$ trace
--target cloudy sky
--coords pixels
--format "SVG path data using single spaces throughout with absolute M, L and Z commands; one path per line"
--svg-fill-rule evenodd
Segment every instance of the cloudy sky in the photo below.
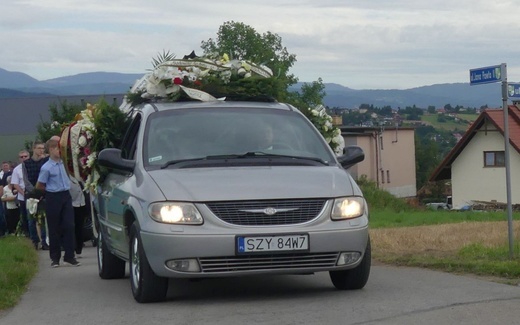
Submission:
M 298 58 L 291 71 L 300 81 L 308 82 L 322 78 L 325 83 L 336 83 L 355 89 L 403 89 L 441 83 L 469 82 L 469 69 L 507 63 L 508 81 L 520 81 L 520 42 L 517 34 L 520 29 L 520 0 L 392 0 L 243 0 L 229 1 L 199 0 L 195 1 L 143 0 L 13 0 L 3 2 L 0 14 L 0 68 L 22 72 L 41 80 L 88 72 L 103 71 L 129 73 L 143 73 L 151 67 L 151 59 L 164 50 L 168 50 L 180 57 L 194 50 L 199 54 L 201 41 L 215 38 L 219 27 L 226 21 L 241 22 L 254 28 L 259 34 L 268 31 L 281 35 L 283 45 Z

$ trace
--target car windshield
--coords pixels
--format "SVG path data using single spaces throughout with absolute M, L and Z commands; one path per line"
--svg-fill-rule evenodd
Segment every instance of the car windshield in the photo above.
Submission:
M 246 109 L 234 108 L 223 109 L 201 108 L 186 109 L 170 110 L 157 112 L 149 117 L 145 130 L 144 146 L 143 155 L 145 166 L 152 167 L 165 167 L 190 160 L 221 159 L 229 160 L 242 158 L 269 157 L 293 157 L 329 163 L 334 160 L 332 153 L 317 131 L 313 127 L 301 114 L 289 111 L 250 108 Z

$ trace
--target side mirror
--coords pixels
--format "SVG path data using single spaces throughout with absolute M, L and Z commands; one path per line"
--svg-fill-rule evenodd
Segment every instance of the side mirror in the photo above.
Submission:
M 347 169 L 360 162 L 364 160 L 365 156 L 363 150 L 358 146 L 348 146 L 343 149 L 343 155 L 339 157 L 338 158 L 339 163 L 346 169 Z
M 123 159 L 121 156 L 121 150 L 114 148 L 108 148 L 100 151 L 97 159 L 100 166 L 104 167 L 118 171 L 133 173 L 135 166 L 135 161 L 133 160 Z

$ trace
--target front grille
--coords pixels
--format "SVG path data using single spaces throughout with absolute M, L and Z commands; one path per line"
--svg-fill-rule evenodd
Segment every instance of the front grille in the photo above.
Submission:
M 257 255 L 203 258 L 199 259 L 203 273 L 221 273 L 230 272 L 268 270 L 295 270 L 311 268 L 313 269 L 334 267 L 339 256 L 339 252 L 334 252 L 330 253 L 296 254 Z
M 303 223 L 311 220 L 317 217 L 321 212 L 326 202 L 326 199 L 306 199 L 302 200 L 276 200 L 254 201 L 213 202 L 207 204 L 208 208 L 219 218 L 228 223 L 237 225 L 254 226 L 281 225 L 290 225 Z M 266 212 L 273 212 L 276 211 L 273 215 L 266 214 Z

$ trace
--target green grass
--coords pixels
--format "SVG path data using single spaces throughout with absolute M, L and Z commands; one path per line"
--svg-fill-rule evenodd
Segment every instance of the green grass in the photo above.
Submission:
M 0 310 L 4 310 L 15 306 L 21 296 L 26 290 L 29 283 L 38 270 L 38 255 L 30 240 L 24 237 L 7 236 L 0 238 Z
M 405 227 L 410 227 L 428 225 L 435 225 L 451 223 L 468 222 L 499 221 L 507 221 L 507 212 L 484 212 L 466 211 L 464 212 L 450 211 L 414 210 L 397 212 L 387 209 L 375 209 L 370 209 L 370 227 L 375 229 L 380 228 Z M 513 213 L 513 220 L 520 220 L 520 213 Z

